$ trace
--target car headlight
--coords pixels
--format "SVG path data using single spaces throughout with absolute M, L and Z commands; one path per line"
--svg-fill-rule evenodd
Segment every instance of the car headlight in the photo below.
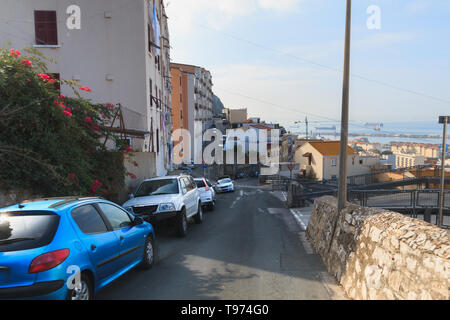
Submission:
M 126 210 L 134 214 L 133 207 L 124 207 Z
M 175 207 L 173 203 L 161 203 L 159 206 L 158 211 L 161 212 L 171 211 L 175 211 Z

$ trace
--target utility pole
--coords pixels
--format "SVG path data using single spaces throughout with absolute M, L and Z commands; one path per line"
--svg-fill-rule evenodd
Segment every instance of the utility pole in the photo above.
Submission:
M 308 130 L 309 132 L 308 125 L 308 119 L 306 115 L 305 119 L 306 129 L 306 140 L 308 140 Z
M 441 180 L 440 187 L 439 210 L 439 215 L 437 223 L 438 226 L 441 227 L 443 226 L 443 212 L 444 200 L 445 178 L 445 164 L 446 156 L 447 142 L 446 144 L 447 136 L 447 125 L 450 119 L 450 116 L 443 116 L 439 117 L 439 123 L 443 124 L 444 128 L 443 129 L 443 142 L 442 146 L 441 167 Z
M 340 155 L 339 181 L 338 196 L 338 211 L 340 212 L 345 207 L 347 199 L 347 155 L 348 133 L 349 107 L 349 94 L 350 60 L 350 51 L 351 29 L 351 0 L 347 0 L 346 16 L 345 39 L 344 65 L 343 76 L 343 88 L 342 103 L 341 126 Z

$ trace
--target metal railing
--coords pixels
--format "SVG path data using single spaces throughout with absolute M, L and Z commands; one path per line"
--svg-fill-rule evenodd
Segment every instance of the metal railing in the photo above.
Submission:
M 432 165 L 420 165 L 418 166 L 408 167 L 396 169 L 391 169 L 379 170 L 366 174 L 350 176 L 346 179 L 349 185 L 368 185 L 378 183 L 383 181 L 379 181 L 379 175 L 385 173 L 402 174 L 403 176 L 401 180 L 410 179 L 411 177 L 404 176 L 408 172 L 413 174 L 415 178 L 419 178 L 423 177 L 423 173 L 425 170 L 428 171 L 432 168 L 437 175 L 440 171 L 440 168 L 436 166 Z
M 348 201 L 365 207 L 383 208 L 408 214 L 415 218 L 422 218 L 430 223 L 432 218 L 425 216 L 433 214 L 437 217 L 437 213 L 439 208 L 439 200 L 440 190 L 436 189 L 416 190 L 399 190 L 350 190 L 348 193 Z M 444 221 L 445 219 L 444 227 L 448 228 L 450 225 L 450 190 L 444 190 Z

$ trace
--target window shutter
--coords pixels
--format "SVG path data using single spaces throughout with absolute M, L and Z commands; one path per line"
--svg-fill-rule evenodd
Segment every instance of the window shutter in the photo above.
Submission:
M 58 43 L 57 26 L 56 11 L 39 11 L 34 11 L 35 25 L 35 36 L 36 44 L 41 45 L 57 45 Z

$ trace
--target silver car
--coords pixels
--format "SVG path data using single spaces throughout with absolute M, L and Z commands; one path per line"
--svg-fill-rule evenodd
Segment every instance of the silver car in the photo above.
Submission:
M 144 180 L 138 187 L 136 192 L 130 196 L 130 200 L 124 203 L 123 207 L 137 216 L 141 216 L 145 220 L 151 223 L 167 219 L 171 219 L 175 225 L 179 236 L 184 237 L 187 233 L 187 223 L 189 218 L 193 218 L 197 224 L 203 223 L 203 213 L 201 204 L 200 193 L 192 177 L 187 175 L 181 175 L 179 176 L 169 176 Z

